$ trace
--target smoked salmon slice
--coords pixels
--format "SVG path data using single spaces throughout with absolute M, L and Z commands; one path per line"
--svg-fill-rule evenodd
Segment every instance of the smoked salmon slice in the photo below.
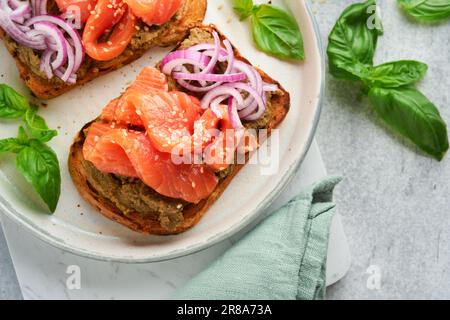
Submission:
M 92 58 L 99 61 L 108 61 L 113 59 L 123 53 L 130 42 L 136 30 L 136 18 L 128 7 L 120 0 L 98 0 L 97 4 L 87 20 L 82 37 L 83 44 L 88 55 Z M 100 39 L 110 32 L 111 32 L 106 41 L 100 42 Z
M 172 198 L 182 199 L 191 203 L 197 203 L 211 194 L 218 184 L 218 179 L 212 170 L 202 165 L 174 164 L 170 154 L 160 152 L 155 149 L 145 133 L 126 129 L 118 127 L 112 128 L 110 124 L 100 123 L 95 123 L 90 126 L 83 149 L 83 154 L 86 160 L 92 162 L 97 169 L 104 172 L 139 178 L 146 184 L 160 194 Z
M 165 75 L 155 68 L 147 67 L 139 75 L 134 83 L 128 88 L 120 99 L 113 100 L 104 110 L 101 117 L 105 121 L 145 128 L 148 136 L 154 147 L 161 152 L 171 153 L 176 155 L 197 154 L 202 154 L 209 144 L 207 155 L 208 163 L 214 170 L 222 170 L 228 167 L 230 159 L 236 148 L 238 137 L 232 134 L 226 135 L 224 131 L 233 129 L 226 106 L 218 106 L 219 117 L 210 109 L 203 111 L 200 106 L 200 101 L 196 98 L 179 91 L 168 91 L 167 81 Z
M 176 13 L 182 5 L 184 0 L 124 0 L 132 10 L 134 14 L 143 20 L 146 24 L 151 25 L 160 25 L 165 23 L 171 19 Z
M 226 169 L 231 164 L 245 129 L 234 130 L 229 115 L 227 106 L 219 105 L 214 112 L 210 109 L 203 110 L 198 99 L 180 91 L 168 91 L 167 79 L 158 69 L 148 67 L 143 70 L 121 97 L 113 100 L 105 107 L 100 118 L 104 122 L 95 122 L 89 129 L 83 149 L 84 158 L 92 163 L 101 171 L 139 179 L 159 193 L 172 198 L 178 198 L 195 204 L 209 196 L 218 184 L 218 179 L 214 172 Z M 194 160 L 199 157 L 204 160 L 199 164 Z M 187 163 L 185 155 L 194 155 L 188 159 Z
M 142 127 L 144 126 L 140 116 L 136 112 L 134 105 L 130 104 L 127 97 L 134 94 L 147 93 L 160 90 L 164 91 L 168 91 L 168 86 L 166 76 L 156 69 L 151 67 L 146 67 L 139 74 L 136 79 L 126 91 L 122 97 L 111 101 L 104 109 L 100 117 L 103 120 L 109 122 L 115 122 L 121 124 L 131 125 L 137 127 Z
M 80 14 L 80 22 L 85 23 L 89 17 L 91 13 L 90 13 L 95 7 L 97 0 L 55 0 L 57 5 L 61 12 L 65 13 L 69 11 L 72 14 Z

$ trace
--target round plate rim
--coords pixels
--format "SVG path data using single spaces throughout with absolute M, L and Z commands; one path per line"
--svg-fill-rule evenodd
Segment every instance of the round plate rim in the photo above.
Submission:
M 127 264 L 159 262 L 166 261 L 193 254 L 206 249 L 234 235 L 250 224 L 253 221 L 257 219 L 264 209 L 271 205 L 289 183 L 295 174 L 299 169 L 313 141 L 316 130 L 319 122 L 322 109 L 322 105 L 325 89 L 325 59 L 323 46 L 317 21 L 313 14 L 309 3 L 305 0 L 305 7 L 311 20 L 319 52 L 321 72 L 320 91 L 316 105 L 314 118 L 304 150 L 298 159 L 284 175 L 281 181 L 272 192 L 270 196 L 253 209 L 245 220 L 241 220 L 239 224 L 232 225 L 229 230 L 211 238 L 206 242 L 199 243 L 193 246 L 174 251 L 164 256 L 150 256 L 146 258 L 124 258 L 112 256 L 107 256 L 101 253 L 96 253 L 69 246 L 64 241 L 38 229 L 34 224 L 21 215 L 0 195 L 0 207 L 5 214 L 13 221 L 27 230 L 39 239 L 58 249 L 80 256 L 100 261 L 127 263 Z

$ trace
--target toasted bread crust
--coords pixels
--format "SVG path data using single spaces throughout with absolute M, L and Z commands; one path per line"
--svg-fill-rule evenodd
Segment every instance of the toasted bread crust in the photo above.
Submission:
M 52 99 L 65 93 L 98 77 L 120 68 L 140 58 L 150 47 L 146 47 L 132 52 L 132 54 L 123 54 L 117 58 L 106 68 L 101 69 L 95 68 L 86 73 L 84 77 L 78 78 L 76 84 L 66 84 L 62 82 L 55 83 L 35 73 L 30 67 L 25 64 L 16 56 L 9 46 L 6 46 L 15 60 L 20 75 L 34 95 L 41 99 Z M 189 30 L 202 22 L 206 13 L 207 5 L 207 0 L 185 0 L 181 15 L 174 21 L 171 24 L 167 29 L 152 42 L 152 47 L 161 46 L 163 47 L 177 44 L 184 39 Z M 4 38 L 6 34 L 0 27 L 0 38 Z
M 220 181 L 218 186 L 208 198 L 195 205 L 188 206 L 183 213 L 184 219 L 183 223 L 173 230 L 168 230 L 163 228 L 158 220 L 150 217 L 144 217 L 137 213 L 124 215 L 118 208 L 109 201 L 101 196 L 92 188 L 88 182 L 87 175 L 84 169 L 83 161 L 86 161 L 83 156 L 82 149 L 85 138 L 84 132 L 91 124 L 90 122 L 80 131 L 71 148 L 69 156 L 69 170 L 75 185 L 83 198 L 106 217 L 123 225 L 135 231 L 148 234 L 167 235 L 182 233 L 197 224 L 207 211 L 221 195 L 244 165 L 235 165 L 234 169 L 227 177 Z M 275 80 L 271 78 L 261 70 L 258 69 L 265 83 L 276 84 L 280 87 L 280 94 L 273 95 L 271 100 L 272 108 L 272 116 L 267 128 L 269 131 L 279 126 L 286 116 L 289 110 L 290 104 L 290 97 L 288 92 Z M 248 62 L 235 48 L 236 59 Z M 202 26 L 202 28 L 211 32 L 217 29 L 211 25 L 209 26 Z M 222 39 L 226 38 L 221 34 Z

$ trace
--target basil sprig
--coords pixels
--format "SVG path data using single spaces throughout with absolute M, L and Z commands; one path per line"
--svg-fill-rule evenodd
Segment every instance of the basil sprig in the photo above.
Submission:
M 303 60 L 305 56 L 303 38 L 299 27 L 294 17 L 279 8 L 269 4 L 254 5 L 253 0 L 234 0 L 233 7 L 236 12 L 242 21 L 252 16 L 252 32 L 255 43 L 260 50 L 268 54 L 284 59 Z
M 368 71 L 368 66 L 372 65 L 379 35 L 382 35 L 383 31 L 381 24 L 377 25 L 379 19 L 376 11 L 376 4 L 375 0 L 370 0 L 363 3 L 357 3 L 350 6 L 344 11 L 336 23 L 329 36 L 329 44 L 327 49 L 330 73 L 339 79 L 357 80 L 365 76 Z M 368 25 L 371 19 L 373 24 L 370 29 Z
M 410 60 L 395 61 L 373 66 L 373 60 L 378 38 L 382 33 L 379 22 L 378 28 L 372 29 L 376 24 L 367 23 L 374 18 L 379 19 L 376 10 L 376 0 L 369 0 L 363 3 L 353 4 L 344 11 L 329 36 L 328 55 L 330 73 L 341 79 L 362 81 L 364 88 L 364 92 L 368 94 L 370 101 L 379 117 L 393 130 L 409 140 L 426 153 L 432 156 L 438 160 L 442 160 L 449 148 L 447 127 L 436 106 L 420 92 L 412 86 L 424 77 L 428 69 L 427 65 L 421 62 Z
M 400 7 L 409 15 L 420 21 L 425 22 L 439 22 L 449 18 L 450 16 L 450 0 L 397 0 Z
M 49 129 L 44 119 L 37 114 L 37 107 L 29 104 L 26 98 L 17 93 L 14 89 L 4 84 L 0 84 L 0 118 L 5 119 L 22 119 L 24 126 L 20 126 L 18 136 L 0 140 L 0 153 L 11 152 L 16 154 L 16 167 L 18 170 L 33 187 L 48 207 L 51 212 L 55 211 L 59 199 L 61 188 L 61 180 L 60 169 L 57 157 L 55 153 L 46 143 L 52 139 L 57 134 L 56 130 Z

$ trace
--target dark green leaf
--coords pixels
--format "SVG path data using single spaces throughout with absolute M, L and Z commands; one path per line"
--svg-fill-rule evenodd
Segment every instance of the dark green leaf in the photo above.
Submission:
M 233 3 L 233 8 L 235 11 L 239 16 L 241 20 L 245 20 L 247 18 L 252 15 L 252 12 L 254 5 L 252 0 L 234 0 Z
M 379 87 L 392 88 L 410 85 L 422 80 L 428 70 L 428 66 L 426 64 L 416 61 L 411 61 L 404 60 L 400 61 L 390 62 L 374 67 L 370 72 L 368 76 L 364 81 L 370 88 L 375 86 Z
M 57 131 L 49 129 L 44 119 L 37 114 L 37 106 L 33 106 L 28 109 L 25 115 L 25 121 L 26 127 L 28 131 L 32 138 L 35 138 L 43 142 L 47 142 L 57 135 Z
M 369 93 L 370 100 L 379 116 L 394 130 L 411 141 L 422 150 L 439 160 L 443 159 L 449 147 L 446 123 L 442 119 L 438 110 L 425 96 L 415 89 L 407 88 L 388 89 L 382 88 L 372 88 Z
M 39 140 L 30 140 L 29 144 L 20 151 L 16 159 L 16 164 L 17 168 L 38 193 L 46 204 L 51 212 L 55 211 L 60 195 L 61 182 L 60 169 L 57 157 L 53 150 Z
M 6 138 L 8 139 L 4 139 L 0 140 L 0 153 L 7 152 L 19 153 L 26 145 L 23 142 L 23 141 L 17 138 Z
M 438 22 L 446 19 L 450 17 L 450 0 L 397 0 L 401 8 L 408 14 L 416 19 L 420 21 L 427 22 Z
M 378 36 L 383 33 L 382 26 L 377 12 L 375 0 L 370 0 L 363 3 L 354 4 L 348 7 L 342 14 L 336 23 L 329 36 L 329 42 L 327 50 L 330 71 L 334 76 L 342 79 L 357 80 L 365 76 L 368 68 L 373 65 L 373 59 L 378 40 Z
M 252 26 L 254 39 L 259 49 L 271 55 L 284 59 L 304 60 L 304 54 L 303 39 L 298 25 L 296 21 L 291 15 L 280 9 L 271 5 L 260 5 L 254 7 L 253 19 Z
M 0 118 L 7 119 L 16 119 L 22 117 L 25 113 L 29 107 L 28 100 L 22 96 L 9 86 L 4 84 L 0 84 Z

